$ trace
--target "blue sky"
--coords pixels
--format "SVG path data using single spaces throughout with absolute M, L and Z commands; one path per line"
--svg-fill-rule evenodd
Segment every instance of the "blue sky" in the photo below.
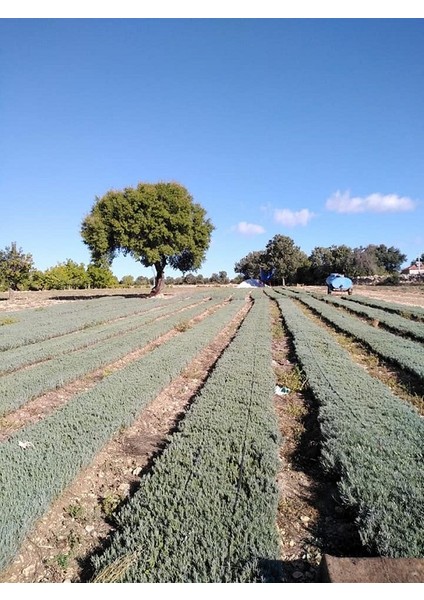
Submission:
M 308 255 L 316 246 L 385 244 L 399 248 L 407 257 L 407 264 L 424 251 L 424 19 L 297 18 L 253 19 L 234 18 L 32 19 L 0 18 L 0 247 L 4 249 L 13 241 L 33 256 L 36 267 L 43 270 L 69 259 L 88 264 L 91 257 L 80 236 L 80 224 L 96 199 L 112 188 L 119 189 L 141 182 L 178 181 L 188 189 L 195 201 L 201 204 L 216 227 L 206 261 L 200 271 L 206 276 L 224 269 L 232 277 L 235 263 L 252 250 L 261 250 L 276 233 L 289 236 Z M 121 256 L 111 266 L 118 278 L 128 274 L 153 276 L 153 271 Z

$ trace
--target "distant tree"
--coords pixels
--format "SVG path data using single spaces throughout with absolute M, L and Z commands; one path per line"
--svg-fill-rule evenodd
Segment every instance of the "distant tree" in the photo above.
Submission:
M 39 291 L 45 289 L 45 277 L 44 272 L 36 269 L 32 269 L 29 276 L 28 284 L 28 289 L 32 291 Z
M 205 279 L 203 275 L 202 274 L 198 274 L 195 276 L 196 280 L 196 284 L 199 285 L 203 284 L 205 283 Z
M 226 271 L 219 271 L 218 275 L 219 279 L 219 282 L 223 285 L 225 285 L 229 283 L 229 280 L 228 275 Z
M 21 248 L 17 249 L 16 242 L 12 242 L 10 246 L 0 251 L 0 277 L 9 289 L 15 291 L 28 282 L 30 273 L 34 263 L 31 254 L 25 254 Z
M 237 285 L 241 283 L 244 279 L 243 275 L 239 274 L 240 275 L 236 275 L 235 277 L 231 279 L 230 283 L 235 284 Z
M 381 244 L 375 247 L 375 252 L 378 265 L 387 273 L 392 273 L 399 272 L 402 264 L 406 261 L 407 257 L 398 249 L 392 246 L 388 248 L 388 247 L 383 244 Z
M 214 284 L 218 284 L 220 283 L 220 279 L 219 274 L 215 273 L 212 273 L 209 279 L 209 282 Z
M 102 266 L 98 266 L 94 264 L 90 263 L 87 268 L 87 274 L 90 288 L 98 289 L 115 288 L 119 286 L 119 282 L 116 276 L 113 274 L 108 265 Z
M 330 247 L 315 247 L 309 257 L 309 281 L 306 282 L 311 283 L 322 284 L 330 273 L 334 271 L 333 266 L 333 255 Z
M 147 287 L 150 285 L 149 278 L 145 276 L 138 276 L 135 280 L 135 285 L 138 287 Z
M 345 245 L 334 245 L 329 248 L 332 254 L 332 272 L 335 272 L 349 276 L 353 265 L 353 249 Z
M 273 282 L 284 285 L 287 283 L 296 283 L 298 280 L 298 270 L 302 267 L 309 265 L 308 257 L 299 247 L 294 244 L 293 240 L 289 237 L 278 234 L 267 243 L 265 251 L 265 260 L 267 269 L 274 269 Z
M 121 278 L 120 282 L 119 282 L 122 287 L 127 287 L 129 288 L 134 286 L 135 284 L 135 280 L 133 276 L 131 275 L 126 275 Z
M 146 267 L 154 266 L 156 273 L 155 282 L 151 294 L 159 293 L 164 282 L 164 272 L 167 265 L 184 273 L 190 270 L 197 270 L 204 260 L 214 227 L 200 204 L 195 203 L 186 188 L 177 183 L 159 183 L 155 184 L 141 183 L 135 188 L 126 188 L 121 191 L 111 190 L 101 198 L 97 198 L 89 215 L 83 220 L 81 231 L 83 241 L 89 248 L 95 262 L 105 256 L 110 265 L 118 252 L 130 255 Z
M 357 277 L 372 276 L 378 274 L 379 268 L 374 245 L 369 245 L 365 247 L 354 248 L 352 264 L 350 268 L 349 275 L 353 277 Z
M 238 273 L 242 275 L 244 279 L 258 279 L 260 275 L 260 269 L 267 267 L 265 251 L 261 250 L 262 251 L 253 251 L 249 253 L 235 264 L 234 269 L 235 273 Z
M 195 285 L 196 283 L 196 276 L 192 273 L 187 273 L 183 278 L 183 283 L 189 285 Z
M 59 263 L 55 266 L 45 271 L 44 275 L 45 283 L 45 287 L 48 289 L 55 289 L 59 290 L 68 289 L 83 289 L 88 288 L 90 284 L 90 280 L 83 263 L 79 264 L 69 258 L 65 262 Z

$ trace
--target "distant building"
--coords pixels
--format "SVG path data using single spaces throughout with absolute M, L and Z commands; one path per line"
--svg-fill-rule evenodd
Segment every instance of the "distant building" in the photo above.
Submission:
M 423 273 L 424 275 L 424 267 L 423 263 L 419 262 L 412 264 L 408 267 L 402 270 L 401 272 L 402 274 L 411 275 L 417 275 Z

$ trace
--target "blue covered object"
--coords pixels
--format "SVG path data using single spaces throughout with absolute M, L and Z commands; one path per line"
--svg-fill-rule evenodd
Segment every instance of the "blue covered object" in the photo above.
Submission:
M 340 274 L 336 273 L 331 273 L 326 279 L 325 281 L 327 285 L 327 290 L 330 295 L 333 291 L 347 292 L 352 295 L 353 283 L 351 279 Z

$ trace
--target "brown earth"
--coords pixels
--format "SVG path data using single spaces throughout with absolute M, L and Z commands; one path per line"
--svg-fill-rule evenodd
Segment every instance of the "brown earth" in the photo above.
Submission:
M 11 565 L 0 574 L 0 582 L 89 582 L 91 577 L 90 555 L 105 544 L 114 528 L 113 513 L 137 489 L 140 479 L 150 468 L 155 458 L 167 445 L 167 436 L 173 431 L 193 400 L 196 392 L 231 339 L 249 307 L 247 300 L 246 304 L 237 316 L 176 380 L 172 382 L 143 412 L 131 427 L 118 433 L 97 456 L 90 467 L 80 474 L 32 530 Z M 356 534 L 348 518 L 336 503 L 332 484 L 326 481 L 319 469 L 319 433 L 314 402 L 301 380 L 286 396 L 274 396 L 275 409 L 282 437 L 280 469 L 277 480 L 280 491 L 280 499 L 277 526 L 279 530 L 284 581 L 303 583 L 316 582 L 323 552 L 340 556 L 361 556 L 361 550 Z M 296 358 L 274 309 L 273 363 L 278 383 L 295 382 Z M 377 288 L 363 290 L 357 287 L 355 293 L 424 307 L 424 294 L 422 290 L 401 290 Z M 26 308 L 33 308 L 63 301 L 45 294 L 24 292 L 9 300 L 0 301 L 0 311 L 7 313 Z M 41 411 L 48 410 L 48 405 L 63 397 L 64 390 L 57 390 Z M 13 422 L 13 414 L 7 416 L 8 423 Z M 169 289 L 165 294 L 173 295 Z

